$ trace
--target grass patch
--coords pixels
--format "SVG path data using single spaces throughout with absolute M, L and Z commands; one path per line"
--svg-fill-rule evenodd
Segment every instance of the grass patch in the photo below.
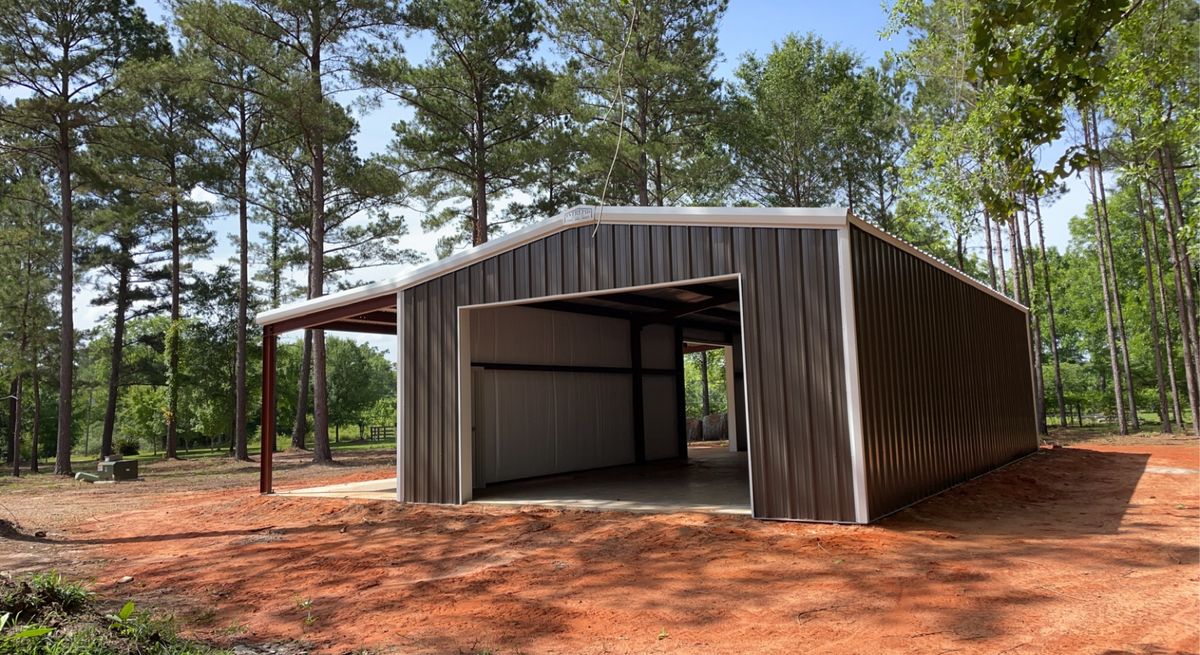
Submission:
M 79 583 L 67 580 L 52 571 L 20 580 L 0 578 L 0 655 L 219 655 L 226 652 L 178 637 L 178 629 L 171 619 L 138 610 L 131 600 L 115 611 L 105 612 L 95 595 Z

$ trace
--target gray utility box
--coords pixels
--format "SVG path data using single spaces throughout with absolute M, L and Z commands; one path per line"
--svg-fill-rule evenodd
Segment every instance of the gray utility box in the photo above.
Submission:
M 117 481 L 138 480 L 138 460 L 119 460 L 107 459 L 100 462 L 97 469 L 102 479 L 109 479 Z

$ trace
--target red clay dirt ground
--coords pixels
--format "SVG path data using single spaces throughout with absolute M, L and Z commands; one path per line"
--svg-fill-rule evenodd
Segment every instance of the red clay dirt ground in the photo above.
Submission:
M 48 537 L 0 536 L 0 570 L 23 571 L 52 567 L 92 579 L 104 595 L 175 613 L 190 634 L 219 644 L 300 642 L 318 653 L 662 653 L 1200 653 L 1200 452 L 1194 439 L 1179 445 L 1104 445 L 1049 449 L 867 527 L 773 522 L 700 514 L 628 514 L 525 508 L 407 506 L 386 502 L 256 496 L 253 468 L 226 461 L 153 463 L 146 483 L 101 487 L 44 480 L 0 484 L 0 511 L 19 522 L 24 534 L 47 529 Z M 277 478 L 284 487 L 391 476 L 388 454 L 355 453 L 341 469 L 300 466 L 300 455 L 284 455 Z

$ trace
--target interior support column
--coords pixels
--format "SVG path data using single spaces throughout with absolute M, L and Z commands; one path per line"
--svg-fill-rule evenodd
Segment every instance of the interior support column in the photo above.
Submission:
M 645 434 L 643 376 L 642 347 L 642 331 L 644 326 L 636 320 L 630 320 L 630 340 L 632 379 L 632 391 L 633 429 L 635 461 L 639 463 L 645 462 Z
M 729 452 L 739 452 L 739 437 L 741 433 L 741 425 L 737 418 L 741 410 L 740 404 L 737 400 L 736 364 L 733 346 L 724 346 L 723 355 L 725 377 L 726 409 L 726 418 L 728 446 Z
M 685 387 L 684 346 L 682 328 L 677 325 L 674 328 L 674 362 L 676 370 L 676 421 L 677 443 L 677 457 L 687 459 L 687 427 Z
M 275 444 L 276 394 L 275 384 L 276 372 L 276 355 L 277 337 L 272 326 L 264 326 L 262 357 L 262 401 L 260 463 L 260 493 L 265 494 L 273 493 L 272 475 L 273 455 Z

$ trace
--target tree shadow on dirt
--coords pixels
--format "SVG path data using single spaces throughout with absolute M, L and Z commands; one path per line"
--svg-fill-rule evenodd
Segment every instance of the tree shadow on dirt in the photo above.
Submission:
M 1149 454 L 1109 452 L 1067 448 L 1038 451 L 1030 457 L 917 503 L 878 522 L 877 526 L 896 531 L 935 530 L 959 535 L 1006 534 L 1026 538 L 1061 537 L 1067 535 L 1116 534 L 1121 528 L 1136 488 L 1145 473 Z
M 959 487 L 868 527 L 771 522 L 701 514 L 624 514 L 538 508 L 439 507 L 377 502 L 255 497 L 184 508 L 159 530 L 80 535 L 67 543 L 102 545 L 140 585 L 121 590 L 173 594 L 184 603 L 211 603 L 227 622 L 252 614 L 272 637 L 308 639 L 327 651 L 385 644 L 422 652 L 597 651 L 639 652 L 663 649 L 663 639 L 678 652 L 727 652 L 733 644 L 790 643 L 796 652 L 841 643 L 843 652 L 897 649 L 913 652 L 1005 650 L 1031 641 L 1053 651 L 1034 616 L 1074 622 L 1052 627 L 1060 634 L 1087 627 L 1096 640 L 1074 650 L 1099 651 L 1112 624 L 1057 618 L 1077 606 L 1104 607 L 1122 597 L 1146 597 L 1145 616 L 1170 617 L 1185 605 L 1169 584 L 1197 564 L 1197 550 L 1184 529 L 1193 514 L 1142 506 L 1154 497 L 1132 500 L 1149 458 L 1143 455 L 1062 449 L 1046 451 Z M 1097 587 L 1090 575 L 1123 572 Z M 1148 642 L 1142 652 L 1156 652 L 1160 645 Z

